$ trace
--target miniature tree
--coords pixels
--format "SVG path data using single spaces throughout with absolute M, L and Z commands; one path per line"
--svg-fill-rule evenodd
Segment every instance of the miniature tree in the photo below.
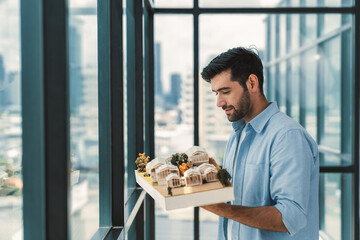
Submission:
M 170 186 L 166 189 L 168 190 L 168 193 L 171 197 L 173 195 L 172 192 L 172 190 Z
M 139 157 L 136 159 L 135 163 L 137 167 L 137 170 L 140 172 L 145 172 L 146 170 L 146 165 L 149 159 L 149 155 L 148 157 L 145 157 L 145 153 L 139 153 Z
M 184 176 L 185 170 L 186 172 L 189 168 L 189 167 L 186 163 L 182 163 L 179 167 L 179 169 L 181 176 Z
M 226 169 L 227 168 L 221 169 L 217 172 L 217 175 L 216 175 L 219 180 L 223 186 L 227 186 L 230 185 L 230 181 L 228 181 L 232 178 L 231 177 L 229 173 Z
M 171 160 L 171 164 L 176 165 L 174 166 L 179 166 L 183 164 L 183 163 L 187 163 L 188 158 L 187 154 L 183 153 L 175 153 L 177 154 L 173 154 Z
M 209 158 L 209 163 L 215 166 L 218 172 L 221 168 L 220 166 L 219 168 L 219 166 L 215 160 L 214 158 L 210 157 Z

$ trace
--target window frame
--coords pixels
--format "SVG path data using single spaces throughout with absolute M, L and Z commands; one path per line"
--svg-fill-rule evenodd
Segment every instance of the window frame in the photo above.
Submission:
M 99 116 L 99 143 L 100 217 L 99 228 L 92 239 L 125 239 L 126 235 L 140 239 L 155 239 L 154 201 L 135 185 L 134 168 L 133 160 L 139 152 L 146 151 L 150 157 L 154 157 L 154 29 L 153 21 L 154 14 L 193 14 L 194 48 L 194 145 L 199 143 L 199 14 L 256 14 L 260 13 L 277 14 L 322 14 L 327 13 L 350 14 L 354 17 L 351 36 L 341 36 L 346 39 L 353 38 L 355 54 L 353 58 L 355 69 L 354 77 L 349 73 L 344 73 L 343 79 L 356 79 L 348 85 L 354 86 L 353 109 L 343 109 L 342 117 L 354 112 L 352 124 L 353 134 L 343 133 L 342 149 L 348 144 L 352 144 L 352 166 L 320 166 L 320 173 L 351 173 L 353 177 L 352 186 L 353 198 L 342 203 L 353 206 L 350 217 L 344 217 L 342 221 L 350 218 L 351 222 L 343 222 L 351 232 L 341 236 L 355 239 L 359 234 L 359 144 L 359 108 L 360 50 L 360 4 L 358 0 L 353 7 L 327 7 L 235 8 L 199 8 L 199 0 L 194 0 L 193 8 L 154 8 L 152 0 L 127 0 L 127 75 L 126 81 L 123 76 L 123 49 L 122 23 L 123 3 L 117 0 L 98 0 Z M 63 0 L 52 1 L 48 0 L 21 0 L 21 62 L 23 137 L 23 218 L 25 239 L 70 239 L 69 217 L 70 175 L 69 104 L 68 47 L 67 2 Z M 123 81 L 128 82 L 128 102 L 137 106 L 136 112 L 128 112 L 128 120 L 135 119 L 137 121 L 128 121 L 128 140 L 135 144 L 129 144 L 128 157 L 125 157 L 124 140 L 124 122 Z M 124 166 L 127 160 L 129 179 L 135 190 L 128 200 L 124 200 Z M 194 240 L 200 240 L 199 209 L 194 207 Z M 351 47 L 343 45 L 341 50 Z M 145 68 L 145 78 L 142 74 Z M 320 151 L 327 152 L 320 147 Z

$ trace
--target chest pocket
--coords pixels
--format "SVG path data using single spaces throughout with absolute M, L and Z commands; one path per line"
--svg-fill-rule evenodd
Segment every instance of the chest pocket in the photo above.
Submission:
M 258 206 L 263 206 L 266 201 L 266 198 L 268 194 L 269 176 L 269 165 L 265 163 L 258 164 L 246 163 L 244 171 L 242 198 L 242 205 L 247 206 L 253 207 Z

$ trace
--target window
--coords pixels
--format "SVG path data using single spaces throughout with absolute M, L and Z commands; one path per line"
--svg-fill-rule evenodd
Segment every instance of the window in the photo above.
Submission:
M 303 96 L 302 101 L 304 101 L 304 110 L 305 120 L 304 125 L 306 129 L 316 142 L 317 138 L 317 63 L 319 59 L 319 55 L 317 53 L 315 48 L 314 48 L 304 53 L 303 58 L 304 65 L 303 72 L 304 78 L 303 82 L 305 91 Z
M 21 79 L 20 75 L 21 71 L 20 60 L 20 1 L 5 0 L 0 2 L 0 100 L 0 206 L 0 232 L 1 238 L 8 239 L 23 239 L 22 208 L 22 190 L 23 186 L 22 177 L 22 134 Z
M 0 234 L 7 239 L 52 239 L 54 235 L 62 239 L 142 239 L 144 234 L 147 239 L 216 239 L 218 224 L 218 216 L 197 208 L 191 208 L 165 212 L 137 187 L 134 175 L 134 161 L 138 153 L 143 152 L 152 156 L 165 156 L 184 151 L 195 143 L 202 146 L 222 165 L 225 145 L 232 128 L 222 110 L 216 107 L 216 98 L 210 90 L 210 85 L 202 80 L 199 73 L 212 58 L 231 47 L 255 45 L 264 64 L 264 92 L 268 100 L 277 102 L 281 110 L 301 123 L 319 144 L 321 170 L 319 194 L 320 198 L 320 234 L 325 239 L 355 239 L 359 231 L 359 202 L 355 202 L 359 193 L 359 156 L 356 152 L 359 146 L 359 134 L 355 132 L 359 126 L 358 92 L 359 62 L 359 27 L 353 25 L 359 14 L 354 0 L 262 0 L 258 1 L 208 0 L 81 1 L 19 0 L 0 0 L 0 206 Z
M 155 15 L 154 23 L 155 35 L 154 55 L 155 61 L 155 77 L 154 81 L 155 93 L 155 156 L 160 156 L 169 157 L 175 153 L 184 152 L 193 145 L 194 123 L 194 103 L 193 78 L 192 74 L 193 66 L 193 33 L 192 29 L 193 23 L 192 15 Z M 160 240 L 181 238 L 186 239 L 193 237 L 193 208 L 182 209 L 173 211 L 165 212 L 159 205 L 155 204 L 155 238 Z
M 351 26 L 348 20 L 349 16 L 345 14 L 305 14 L 300 16 L 300 24 L 297 15 L 291 15 L 289 26 L 293 24 L 300 27 L 293 28 L 288 36 L 292 40 L 289 54 L 284 57 L 280 55 L 276 58 L 272 55 L 266 65 L 269 89 L 267 90 L 271 100 L 274 87 L 278 91 L 276 96 L 280 109 L 284 110 L 284 101 L 286 101 L 287 113 L 299 121 L 319 144 L 320 156 L 320 161 L 322 172 L 320 180 L 320 230 L 322 235 L 328 236 L 332 239 L 350 239 L 351 211 L 350 205 L 352 197 L 352 174 L 348 174 L 344 168 L 337 168 L 335 166 L 350 165 L 352 161 L 351 152 L 351 135 L 349 128 L 353 113 L 351 113 L 353 93 L 346 85 L 353 85 L 347 82 L 353 79 L 351 72 L 351 51 L 352 41 L 349 37 Z M 268 41 L 274 42 L 282 41 L 281 35 L 274 39 L 273 30 L 267 36 Z M 336 173 L 327 173 L 325 166 L 337 169 Z M 300 30 L 301 46 L 298 46 L 296 39 L 299 35 Z M 273 18 L 269 16 L 265 19 L 271 22 Z M 267 23 L 268 27 L 272 28 L 272 24 Z
M 92 237 L 99 227 L 99 158 L 98 103 L 97 32 L 97 5 L 96 1 L 84 1 L 71 0 L 69 3 L 69 24 L 68 28 L 69 34 L 69 51 L 70 111 L 70 143 L 71 165 L 71 233 L 72 239 L 88 239 Z M 88 13 L 90 8 L 91 14 Z

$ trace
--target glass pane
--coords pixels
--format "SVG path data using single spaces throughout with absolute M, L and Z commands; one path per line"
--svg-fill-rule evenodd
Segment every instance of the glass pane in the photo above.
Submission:
M 333 149 L 337 150 L 341 150 L 341 65 L 341 55 L 340 36 L 328 41 L 323 44 L 323 51 L 324 77 L 323 86 L 321 86 L 324 92 L 324 127 L 323 125 L 324 132 L 323 136 L 320 136 L 320 144 Z
M 280 15 L 279 18 L 279 36 L 280 34 L 279 41 L 280 39 L 279 46 L 279 53 L 280 57 L 285 55 L 287 50 L 287 20 L 287 16 L 285 15 Z
M 341 27 L 342 16 L 339 14 L 325 14 L 322 16 L 324 20 L 324 25 L 322 30 L 321 28 L 321 34 L 324 35 L 328 33 L 330 33 L 335 30 L 335 31 Z
M 279 77 L 277 82 L 278 86 L 276 87 L 277 91 L 277 101 L 279 109 L 283 112 L 286 113 L 286 62 L 281 62 L 279 68 Z
M 319 15 L 311 14 L 298 15 L 293 13 L 286 19 L 287 31 L 285 37 L 281 34 L 281 23 L 283 15 L 208 15 L 200 15 L 199 23 L 200 55 L 200 72 L 209 61 L 220 53 L 237 46 L 247 46 L 255 45 L 258 49 L 263 60 L 266 77 L 266 92 L 268 100 L 277 100 L 281 110 L 285 112 L 300 122 L 315 140 L 320 140 L 323 146 L 329 148 L 321 151 L 334 151 L 335 154 L 321 154 L 321 165 L 344 165 L 351 157 L 349 149 L 351 136 L 352 102 L 352 95 L 350 87 L 354 84 L 352 62 L 353 39 L 351 37 L 351 26 L 339 25 L 331 30 L 334 35 L 327 35 L 317 36 L 320 26 L 316 24 Z M 221 162 L 221 151 L 229 136 L 225 118 L 221 118 L 223 114 L 221 111 L 215 112 L 216 106 L 209 85 L 200 79 L 199 105 L 200 113 L 200 143 Z M 322 229 L 326 230 L 331 238 L 349 239 L 343 237 L 346 232 L 353 232 L 346 227 L 352 225 L 346 221 L 348 212 L 353 210 L 351 204 L 345 205 L 347 198 L 343 184 L 340 196 L 339 191 L 329 192 L 334 180 L 328 177 L 325 185 L 320 185 L 320 191 L 326 192 L 326 198 L 330 201 L 324 201 L 322 205 L 326 211 L 323 217 L 324 224 Z M 216 236 L 218 229 L 213 225 L 217 220 L 214 216 L 210 217 L 206 216 L 207 212 L 201 211 L 201 229 L 210 229 L 204 235 Z M 288 53 L 280 55 L 283 42 L 290 46 Z M 346 182 L 349 175 L 338 174 L 341 183 Z M 351 15 L 341 15 L 342 20 Z M 217 141 L 216 147 L 210 141 Z M 341 228 L 332 226 L 338 225 L 341 221 Z M 331 208 L 340 210 L 336 213 Z M 332 23 L 325 21 L 325 25 Z M 230 31 L 236 27 L 237 31 Z M 316 22 L 309 23 L 311 19 Z
M 200 229 L 200 240 L 213 240 L 217 239 L 218 226 L 218 222 L 219 218 L 218 216 L 212 213 L 201 208 L 200 209 L 199 219 L 201 224 Z
M 284 110 L 284 106 L 288 107 L 287 114 L 291 115 L 305 126 L 309 133 L 325 147 L 348 154 L 343 156 L 344 164 L 348 164 L 351 143 L 347 140 L 351 138 L 351 134 L 346 126 L 351 126 L 352 88 L 347 86 L 353 86 L 353 76 L 351 72 L 352 67 L 351 23 L 344 21 L 352 17 L 348 14 L 325 14 L 321 15 L 309 14 L 302 15 L 290 14 L 291 18 L 287 18 L 287 26 L 292 28 L 285 36 L 290 39 L 283 40 L 281 25 L 276 24 L 277 20 L 281 23 L 282 15 L 269 15 L 265 18 L 267 47 L 272 49 L 264 50 L 266 62 L 264 63 L 266 76 L 267 98 L 272 101 L 277 99 L 280 109 Z M 284 56 L 280 56 L 282 43 L 290 44 L 290 52 Z M 339 25 L 324 20 L 332 18 L 343 19 L 343 25 Z M 319 19 L 323 24 L 319 25 L 306 23 L 311 19 Z M 307 47 L 300 49 L 299 40 Z M 283 91 L 291 91 L 285 95 L 289 98 L 287 99 L 283 96 Z M 315 36 L 318 31 L 323 31 L 322 36 Z M 341 141 L 342 132 L 347 135 Z M 289 101 L 289 105 L 283 103 L 284 99 Z M 287 81 L 284 89 L 284 77 Z M 347 81 L 347 84 L 342 84 L 342 81 Z M 273 34 L 279 30 L 280 34 Z M 279 48 L 279 55 L 275 53 Z M 318 109 L 322 113 L 319 117 Z M 342 141 L 348 142 L 342 145 Z M 284 61 L 287 62 L 285 67 Z
M 276 40 L 280 40 L 278 38 L 278 32 L 277 28 L 278 24 L 277 23 L 277 19 L 278 19 L 276 15 L 271 15 L 267 18 L 269 22 L 270 20 L 270 31 L 268 31 L 269 35 L 268 38 L 270 41 L 271 46 L 270 51 L 270 56 L 269 60 L 273 60 L 277 58 L 278 56 L 278 44 Z
M 316 51 L 316 47 L 312 49 L 307 51 L 303 56 L 304 67 L 303 72 L 305 77 L 304 82 L 305 86 L 304 87 L 305 91 L 303 100 L 304 102 L 305 128 L 314 139 L 317 140 L 317 63 L 320 58 Z
M 352 29 L 346 31 L 342 34 L 341 41 L 341 84 L 342 90 L 341 97 L 342 95 L 341 109 L 342 113 L 341 122 L 342 129 L 341 130 L 341 150 L 342 154 L 349 156 L 348 164 L 352 162 L 352 157 L 351 157 L 353 146 L 352 142 L 354 138 L 354 134 L 358 134 L 353 129 L 353 128 L 348 126 L 353 126 L 354 116 L 353 106 L 354 104 L 354 80 L 353 61 L 353 57 L 355 53 L 352 48 L 352 44 L 350 44 L 353 38 L 353 33 Z M 359 146 L 354 146 L 356 150 Z
M 319 1 L 315 0 L 300 0 L 300 5 L 304 7 L 315 7 L 317 6 Z M 290 2 L 292 1 L 290 0 L 289 0 Z
M 155 15 L 154 21 L 155 37 L 154 55 L 155 59 L 155 121 L 155 156 L 162 156 L 167 157 L 174 153 L 184 152 L 193 145 L 194 133 L 193 76 L 193 17 L 190 15 Z M 193 229 L 193 208 L 183 209 L 165 212 L 156 203 L 155 207 L 156 227 L 155 231 L 156 239 L 162 239 L 166 240 L 177 239 L 190 239 L 194 236 Z
M 302 1 L 303 3 L 299 0 L 259 0 L 255 1 L 241 0 L 199 0 L 199 6 L 203 8 L 226 8 L 239 7 L 237 8 L 246 7 L 270 7 L 268 8 L 275 7 L 298 7 L 302 6 L 307 7 L 314 7 L 318 6 L 318 0 L 310 0 Z M 353 0 L 324 0 L 324 6 L 331 7 L 342 7 L 346 6 L 346 7 L 355 5 Z
M 264 20 L 266 15 L 213 15 L 208 14 L 206 15 L 200 15 L 199 21 L 200 59 L 200 72 L 217 55 L 233 47 L 254 45 L 258 49 L 260 57 L 264 58 L 266 41 L 265 40 L 266 26 Z M 217 98 L 211 90 L 211 85 L 200 78 L 199 93 L 199 114 L 200 130 L 200 145 L 205 147 L 210 156 L 214 158 L 220 166 L 222 164 L 226 143 L 233 129 L 224 112 L 221 108 L 217 107 L 216 100 Z M 200 239 L 216 239 L 218 227 L 217 227 L 218 217 L 206 211 L 200 210 Z M 232 30 L 237 28 L 237 32 Z M 216 33 L 213 29 L 217 29 Z
M 241 46 L 254 46 L 258 49 L 260 57 L 264 59 L 265 41 L 265 37 L 257 37 L 265 34 L 265 26 L 264 21 L 265 15 L 236 15 L 209 14 L 205 15 L 200 15 L 199 21 L 200 57 L 200 72 L 214 57 L 230 48 Z M 206 148 L 210 156 L 214 157 L 219 164 L 222 164 L 222 160 L 226 143 L 232 129 L 231 125 L 228 120 L 222 109 L 217 107 L 216 102 L 216 98 L 214 94 L 211 90 L 210 84 L 200 79 L 200 92 L 199 98 L 200 110 L 199 114 L 200 130 L 200 144 Z M 216 33 L 212 29 L 217 29 Z M 247 24 L 251 21 L 252 25 Z M 225 24 L 228 27 L 224 29 Z M 237 31 L 233 31 L 236 27 Z M 248 34 L 243 34 L 245 32 Z
M 276 101 L 276 80 L 275 82 L 276 76 L 276 65 L 272 65 L 270 68 L 270 78 L 265 81 L 268 83 L 269 89 L 269 96 L 267 96 L 268 100 L 271 101 Z
M 193 0 L 154 0 L 154 6 L 157 8 L 192 8 L 193 6 Z
M 275 7 L 280 6 L 278 7 L 283 7 L 287 6 L 287 5 L 286 1 L 280 0 L 260 0 L 256 1 L 238 0 L 199 0 L 199 6 L 203 8 L 222 8 L 243 7 Z M 298 6 L 299 2 L 295 0 L 292 6 Z
M 291 51 L 294 50 L 298 49 L 300 44 L 300 15 L 290 15 L 289 17 L 291 18 L 289 23 L 291 33 L 290 34 L 291 41 L 290 46 Z
M 70 6 L 71 6 L 69 18 L 69 54 L 70 76 L 70 125 L 71 161 L 72 168 L 71 177 L 71 235 L 72 239 L 90 239 L 97 230 L 99 226 L 99 177 L 98 136 L 98 89 L 97 85 L 98 81 L 97 66 L 97 30 L 96 1 L 84 1 L 70 0 Z M 83 7 L 84 3 L 90 9 L 77 7 Z
M 341 165 L 342 161 L 342 160 L 338 155 L 332 154 L 325 154 L 321 152 L 320 151 L 320 162 L 321 166 L 336 166 Z M 321 147 L 320 150 L 321 151 Z
M 299 122 L 300 120 L 300 95 L 299 91 L 300 87 L 300 73 L 299 56 L 295 57 L 290 60 L 290 67 L 289 71 L 288 84 L 290 84 L 290 95 L 289 99 L 291 108 L 290 109 L 290 116 L 295 119 Z
M 301 28 L 302 30 L 301 32 L 302 44 L 310 44 L 316 40 L 317 36 L 317 25 L 318 27 L 317 20 L 317 15 L 313 14 L 307 14 L 300 16 L 300 18 L 303 22 L 304 20 L 304 24 Z
M 232 128 L 230 123 L 227 118 L 222 109 L 217 107 L 216 102 L 216 98 L 214 94 L 211 90 L 210 84 L 202 80 L 199 84 L 200 84 L 199 103 L 200 108 L 199 113 L 199 122 L 201 123 L 199 127 L 200 137 L 200 146 L 205 147 L 210 157 L 212 157 L 216 160 L 219 165 L 222 165 L 223 158 L 227 140 L 230 135 Z
M 0 239 L 23 239 L 22 222 L 22 158 L 22 127 L 21 104 L 21 88 L 20 41 L 20 1 L 16 0 L 5 0 L 0 2 L 0 100 Z
M 326 174 L 320 174 L 320 204 L 320 230 L 324 232 L 330 239 L 338 240 L 343 239 L 351 239 L 351 218 L 352 212 L 351 208 L 352 190 L 352 174 L 324 173 Z

